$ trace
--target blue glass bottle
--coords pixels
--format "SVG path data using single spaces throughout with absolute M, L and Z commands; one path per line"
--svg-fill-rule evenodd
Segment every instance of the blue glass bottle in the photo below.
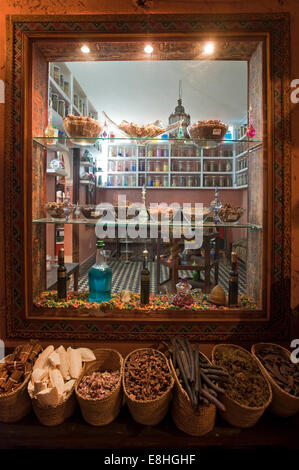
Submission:
M 88 274 L 89 288 L 89 295 L 88 300 L 91 302 L 95 302 L 99 303 L 104 302 L 108 302 L 111 298 L 112 272 L 111 268 L 107 264 L 103 252 L 104 242 L 99 240 L 97 243 L 96 262 L 90 269 Z

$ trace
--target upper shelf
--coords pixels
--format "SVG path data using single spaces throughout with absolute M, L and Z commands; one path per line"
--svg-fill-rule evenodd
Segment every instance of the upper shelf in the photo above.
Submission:
M 60 138 L 38 137 L 33 137 L 33 141 L 45 147 L 50 149 L 59 144 L 66 146 L 69 148 L 82 148 L 91 146 L 97 143 L 105 143 L 119 145 L 139 145 L 143 146 L 154 145 L 165 145 L 174 144 L 193 145 L 198 148 L 207 149 L 223 149 L 228 150 L 239 155 L 241 152 L 252 151 L 262 146 L 262 141 L 258 140 L 218 140 L 214 139 L 210 140 L 200 139 L 171 138 L 171 139 L 128 138 L 118 138 L 100 137 L 96 138 L 90 137 L 66 137 Z

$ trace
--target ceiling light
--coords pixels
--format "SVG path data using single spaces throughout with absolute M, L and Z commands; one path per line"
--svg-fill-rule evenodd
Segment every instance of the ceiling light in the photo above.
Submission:
M 215 47 L 213 42 L 209 42 L 205 44 L 204 49 L 204 53 L 208 55 L 208 54 L 212 54 L 214 51 L 214 49 Z
M 84 53 L 89 53 L 90 52 L 90 48 L 86 45 L 84 45 L 81 47 L 81 51 Z
M 153 48 L 152 45 L 149 44 L 145 46 L 144 51 L 149 54 L 151 54 L 153 52 Z

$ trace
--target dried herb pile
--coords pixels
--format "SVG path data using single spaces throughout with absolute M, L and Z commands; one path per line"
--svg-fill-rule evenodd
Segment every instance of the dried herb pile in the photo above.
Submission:
M 90 399 L 101 399 L 105 398 L 111 394 L 116 387 L 120 380 L 120 372 L 118 371 L 109 372 L 108 370 L 103 372 L 94 372 L 90 375 L 84 376 L 78 387 L 78 393 L 85 398 Z
M 214 404 L 220 410 L 225 411 L 225 406 L 217 399 L 217 394 L 225 391 L 221 385 L 229 380 L 228 373 L 224 371 L 221 367 L 210 364 L 204 356 L 199 351 L 197 343 L 194 349 L 187 339 L 177 338 L 173 338 L 170 345 L 166 343 L 162 343 L 168 350 L 170 356 L 178 378 L 182 386 L 188 395 L 192 406 L 196 411 L 200 405 L 207 405 Z
M 293 363 L 288 355 L 281 349 L 272 345 L 267 345 L 257 351 L 256 355 L 260 360 L 268 372 L 282 389 L 288 393 L 295 396 L 295 397 L 299 397 L 299 365 Z
M 217 365 L 221 366 L 229 373 L 230 379 L 227 383 L 223 384 L 226 394 L 239 403 L 249 407 L 259 407 L 264 405 L 269 399 L 269 391 L 267 383 L 255 361 L 240 349 L 228 346 L 224 346 L 215 351 L 215 361 Z
M 167 362 L 163 357 L 163 356 L 153 349 L 142 350 L 132 353 L 127 361 L 126 360 L 124 371 L 124 380 L 127 393 L 131 399 L 136 400 L 144 401 L 157 399 L 165 393 L 170 387 L 172 379 L 171 374 Z
M 24 382 L 27 375 L 31 373 L 32 368 L 36 358 L 42 349 L 42 346 L 39 344 L 30 343 L 22 345 L 17 346 L 12 355 L 2 363 L 0 365 L 0 394 L 3 393 L 11 392 Z

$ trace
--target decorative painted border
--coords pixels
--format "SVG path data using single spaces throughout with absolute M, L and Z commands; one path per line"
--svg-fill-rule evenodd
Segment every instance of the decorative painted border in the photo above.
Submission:
M 141 16 L 137 15 L 97 16 L 8 16 L 7 27 L 7 68 L 5 181 L 6 201 L 5 219 L 6 225 L 5 247 L 6 259 L 7 338 L 27 338 L 95 340 L 160 340 L 176 334 L 187 335 L 192 340 L 215 341 L 224 341 L 233 338 L 240 341 L 265 340 L 281 339 L 287 337 L 289 325 L 290 285 L 290 257 L 291 221 L 290 212 L 291 170 L 289 124 L 289 14 L 275 14 L 243 15 L 153 15 Z M 185 327 L 182 323 L 164 324 L 130 324 L 123 322 L 110 324 L 98 322 L 25 320 L 24 315 L 25 290 L 24 258 L 26 254 L 24 248 L 25 215 L 23 211 L 23 106 L 22 85 L 24 77 L 24 46 L 28 32 L 56 32 L 64 32 L 114 34 L 126 34 L 209 33 L 228 33 L 244 35 L 257 32 L 270 34 L 271 78 L 272 85 L 271 96 L 273 107 L 273 132 L 274 138 L 273 161 L 274 180 L 273 191 L 273 226 L 273 243 L 271 283 L 271 317 L 269 322 L 223 323 L 211 322 L 190 324 Z

